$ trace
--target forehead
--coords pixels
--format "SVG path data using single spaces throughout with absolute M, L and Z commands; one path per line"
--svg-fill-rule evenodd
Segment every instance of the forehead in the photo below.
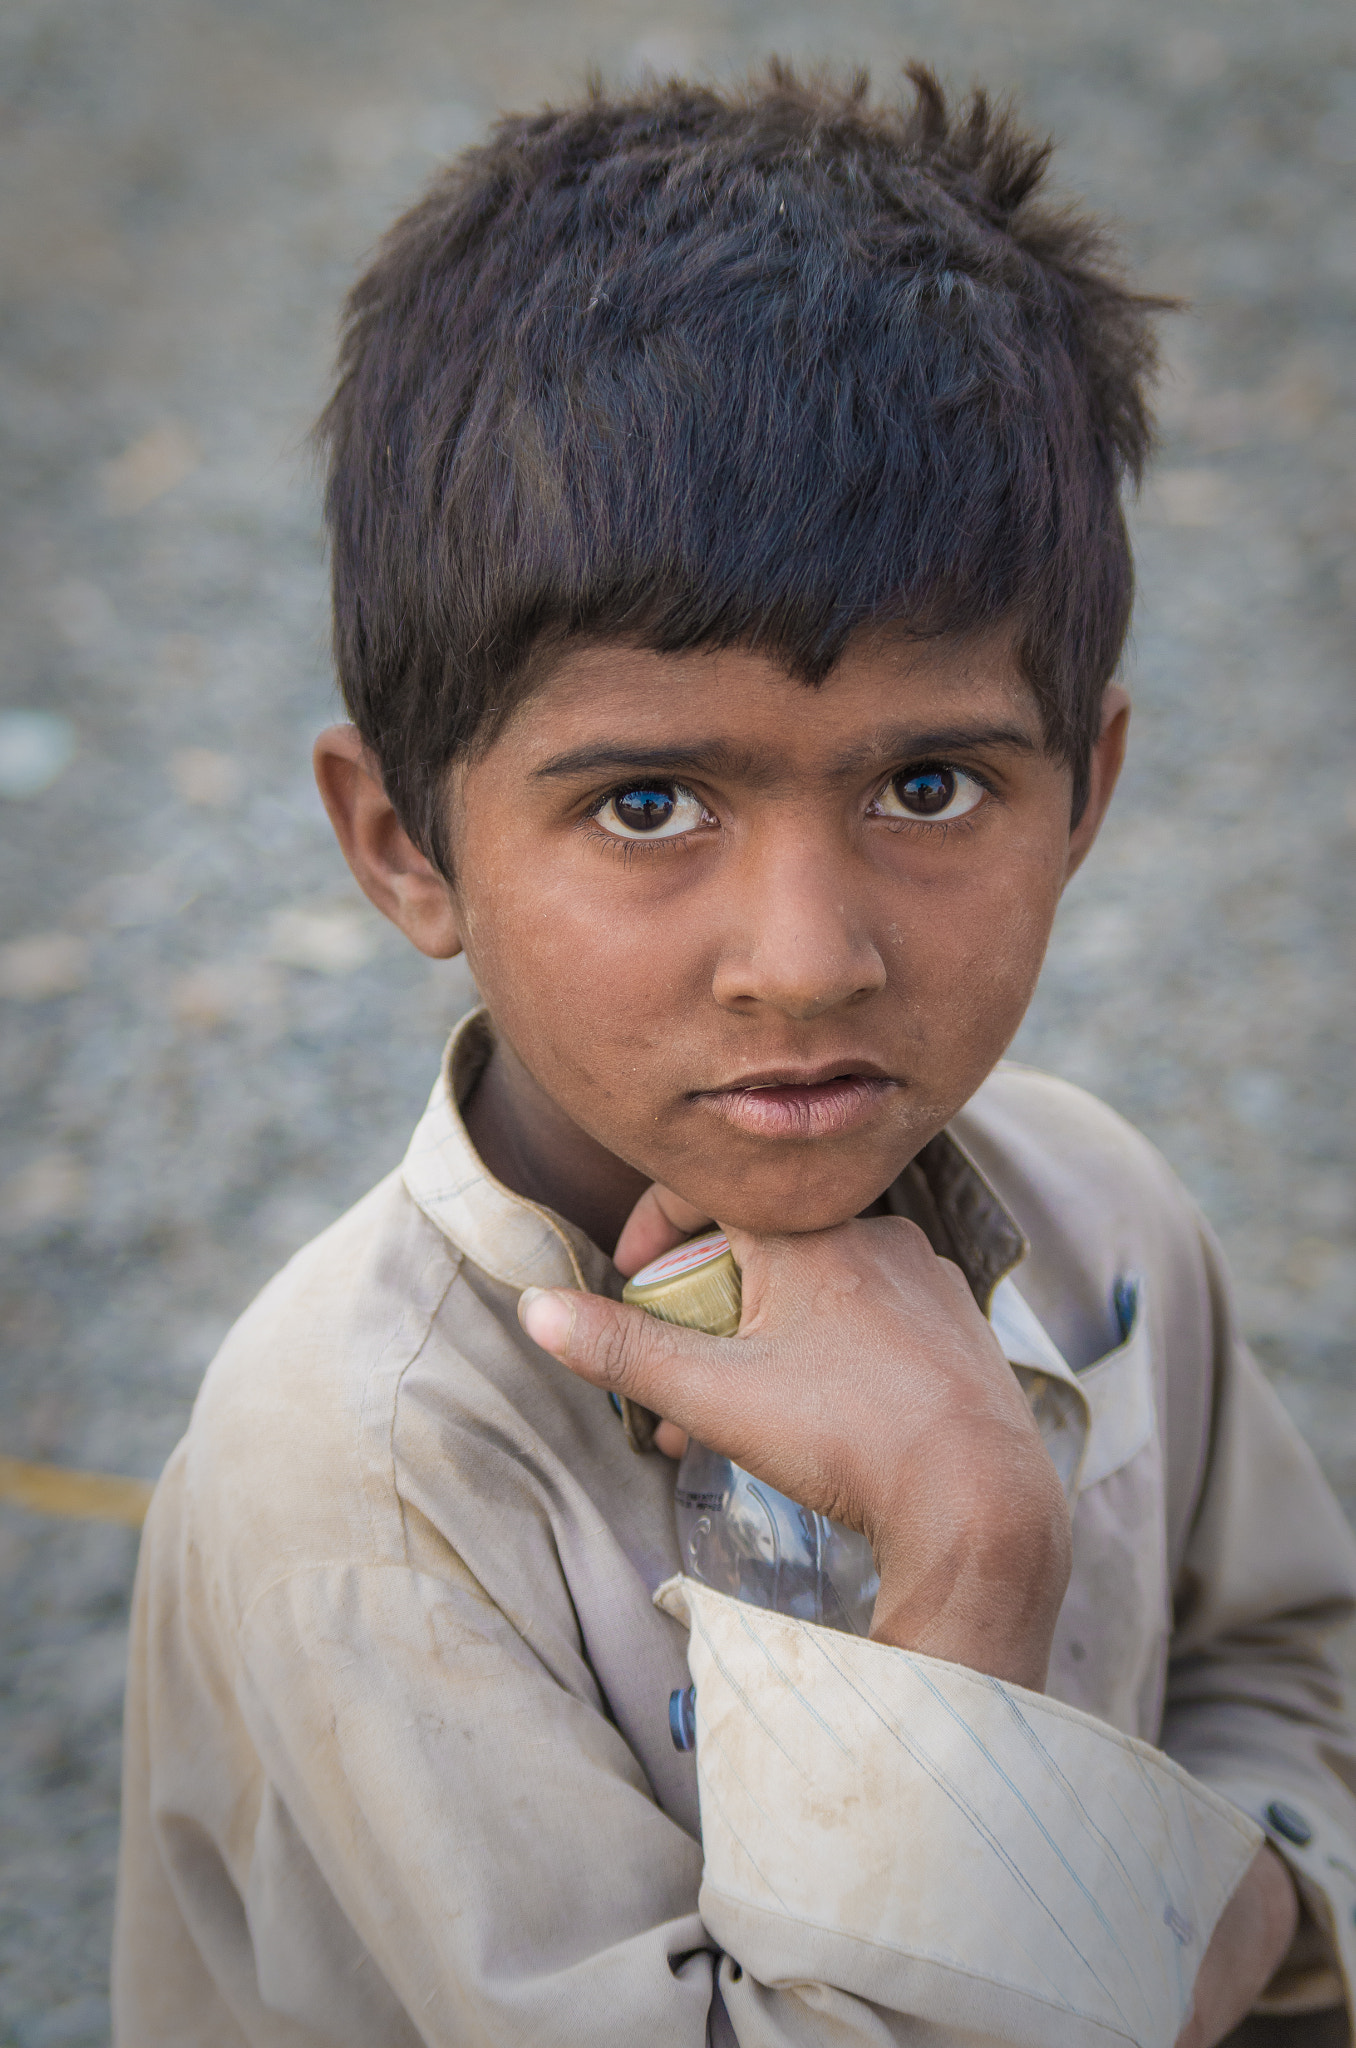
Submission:
M 667 654 L 613 642 L 572 647 L 534 687 L 489 752 L 505 750 L 531 772 L 591 745 L 645 748 L 700 745 L 718 752 L 731 768 L 759 763 L 822 767 L 870 750 L 877 736 L 1004 727 L 1041 743 L 1040 707 L 1016 660 L 1013 634 L 1006 631 L 965 638 L 912 639 L 901 633 L 878 630 L 857 636 L 822 683 L 809 687 L 764 654 L 743 649 Z

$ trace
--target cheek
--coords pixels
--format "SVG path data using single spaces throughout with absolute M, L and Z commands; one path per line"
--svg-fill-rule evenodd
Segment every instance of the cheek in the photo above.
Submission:
M 987 1069 L 1013 1036 L 1026 1009 L 1042 965 L 1059 897 L 1061 868 L 1048 849 L 1039 844 L 1009 849 L 1000 863 L 977 869 L 972 879 L 935 902 L 917 905 L 920 914 L 898 930 L 899 979 L 911 998 L 929 1013 L 930 1036 L 939 1055 L 969 1069 Z
M 567 1110 L 577 1108 L 579 1096 L 612 1098 L 632 1092 L 671 1032 L 674 1018 L 692 1007 L 691 979 L 673 919 L 637 917 L 633 891 L 623 914 L 614 893 L 586 873 L 587 888 L 569 858 L 526 858 L 498 876 L 481 870 L 479 885 L 468 890 L 463 919 L 468 960 L 483 998 L 524 1062 Z
M 982 981 L 984 1014 L 987 1020 L 985 1058 L 990 1063 L 999 1056 L 1014 1035 L 1030 1003 L 1044 958 L 1054 909 L 1045 915 L 1026 898 L 1012 906 L 1011 914 L 994 930 L 975 979 Z

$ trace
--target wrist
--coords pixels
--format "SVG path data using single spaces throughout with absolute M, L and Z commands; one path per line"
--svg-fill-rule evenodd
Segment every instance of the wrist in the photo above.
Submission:
M 1071 1569 L 1071 1528 L 1062 1488 L 1042 1449 L 1037 1460 L 1002 1460 L 997 1469 L 966 1457 L 963 1473 L 948 1481 L 944 1467 L 935 1464 L 925 1493 L 916 1491 L 871 1534 L 881 1580 L 872 1629 L 872 1639 L 934 1656 L 1037 1691 L 1044 1689 L 1052 1639 Z

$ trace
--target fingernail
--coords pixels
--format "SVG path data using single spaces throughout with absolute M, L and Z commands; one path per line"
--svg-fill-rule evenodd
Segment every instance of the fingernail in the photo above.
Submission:
M 542 1348 L 555 1356 L 562 1356 L 566 1349 L 573 1320 L 573 1308 L 566 1295 L 530 1286 L 521 1293 L 518 1310 L 520 1323 L 530 1338 Z

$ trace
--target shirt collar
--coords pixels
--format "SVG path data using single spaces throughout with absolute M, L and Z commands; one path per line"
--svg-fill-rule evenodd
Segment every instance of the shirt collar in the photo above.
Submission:
M 402 1168 L 405 1187 L 419 1208 L 466 1257 L 492 1277 L 511 1287 L 563 1287 L 616 1295 L 621 1283 L 610 1260 L 577 1228 L 553 1212 L 509 1190 L 490 1173 L 475 1149 L 460 1113 L 494 1048 L 494 1033 L 488 1014 L 482 1007 L 464 1017 L 450 1036 L 430 1101 L 412 1137 Z
M 621 1283 L 609 1258 L 581 1231 L 550 1210 L 511 1191 L 490 1174 L 472 1144 L 460 1111 L 493 1050 L 494 1036 L 488 1013 L 482 1008 L 470 1012 L 452 1032 L 429 1104 L 413 1135 L 402 1169 L 406 1188 L 417 1205 L 453 1244 L 490 1276 L 512 1287 L 575 1287 L 616 1296 Z M 943 1130 L 924 1147 L 886 1196 L 890 1208 L 918 1219 L 939 1250 L 957 1261 L 983 1311 L 988 1312 L 996 1285 L 1026 1256 L 1026 1240 L 1003 1204 L 951 1133 Z

